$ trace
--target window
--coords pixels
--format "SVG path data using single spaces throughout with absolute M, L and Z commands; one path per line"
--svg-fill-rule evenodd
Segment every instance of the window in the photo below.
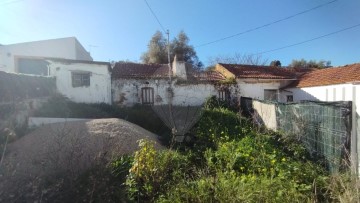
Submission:
M 277 101 L 277 90 L 264 90 L 264 100 Z
M 90 86 L 90 79 L 91 73 L 89 72 L 72 72 L 72 86 L 75 87 Z
M 153 104 L 154 102 L 154 89 L 150 87 L 143 87 L 145 88 L 141 88 L 141 94 L 142 100 L 142 104 Z
M 218 92 L 218 99 L 221 101 L 229 101 L 230 97 L 230 93 L 228 89 L 220 89 Z
M 48 76 L 49 74 L 48 62 L 42 59 L 26 58 L 18 58 L 17 61 L 17 71 L 20 73 L 37 75 Z
M 287 95 L 287 102 L 293 102 L 293 95 Z

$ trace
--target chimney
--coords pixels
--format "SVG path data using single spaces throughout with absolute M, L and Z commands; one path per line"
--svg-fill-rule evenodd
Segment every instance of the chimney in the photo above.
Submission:
M 173 73 L 174 76 L 184 80 L 187 80 L 186 66 L 184 61 L 178 61 L 177 57 L 175 54 L 174 60 L 172 65 Z

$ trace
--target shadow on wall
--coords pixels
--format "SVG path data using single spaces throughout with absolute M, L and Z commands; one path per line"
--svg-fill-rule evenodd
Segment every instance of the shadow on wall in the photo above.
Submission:
M 303 100 L 310 101 L 320 101 L 319 99 L 305 91 L 301 89 L 295 88 L 297 89 L 289 89 L 289 91 L 287 90 L 282 90 L 280 101 L 283 102 L 287 102 L 287 96 L 293 95 L 293 101 L 296 102 L 305 101 Z

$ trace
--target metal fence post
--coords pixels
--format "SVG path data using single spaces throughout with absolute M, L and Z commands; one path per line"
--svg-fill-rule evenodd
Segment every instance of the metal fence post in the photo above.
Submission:
M 358 151 L 357 146 L 358 148 L 357 129 L 357 118 L 356 105 L 357 101 L 356 94 L 356 85 L 353 85 L 352 90 L 352 122 L 351 141 L 351 166 L 352 172 L 357 175 L 358 175 L 359 166 L 358 163 L 359 162 Z

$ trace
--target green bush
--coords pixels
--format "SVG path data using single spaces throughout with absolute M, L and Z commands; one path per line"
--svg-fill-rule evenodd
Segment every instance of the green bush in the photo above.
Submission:
M 161 152 L 156 151 L 152 142 L 140 139 L 139 144 L 140 149 L 135 154 L 134 161 L 127 179 L 126 184 L 128 188 L 129 195 L 132 200 L 138 199 L 140 201 L 148 201 L 153 202 L 159 195 L 164 193 L 173 185 L 182 179 L 187 177 L 183 175 L 189 174 L 190 169 L 187 158 L 186 156 L 182 155 L 178 152 L 170 150 L 160 151 Z
M 127 181 L 128 188 L 132 198 L 140 201 L 161 202 L 297 202 L 322 201 L 327 199 L 324 190 L 328 175 L 321 166 L 307 159 L 305 148 L 294 140 L 271 132 L 260 132 L 247 120 L 242 118 L 236 113 L 224 108 L 205 109 L 203 116 L 193 130 L 197 137 L 193 146 L 182 152 L 167 150 L 160 152 L 156 152 L 149 143 L 141 143 L 141 149 L 136 153 L 134 163 Z
M 193 129 L 193 133 L 196 135 L 197 141 L 195 141 L 195 147 L 199 147 L 202 149 L 208 148 L 208 147 L 212 148 L 216 147 L 218 142 L 226 140 L 236 140 L 240 139 L 251 132 L 253 128 L 249 121 L 243 118 L 238 114 L 225 108 L 215 108 L 213 109 L 205 109 L 201 118 Z
M 263 176 L 245 175 L 240 176 L 233 172 L 220 172 L 213 176 L 203 176 L 193 181 L 183 181 L 174 187 L 165 194 L 160 197 L 156 202 L 226 202 L 267 202 L 271 203 L 276 202 L 310 202 L 313 196 L 309 196 L 298 191 L 296 187 L 289 182 L 285 180 L 268 178 Z

